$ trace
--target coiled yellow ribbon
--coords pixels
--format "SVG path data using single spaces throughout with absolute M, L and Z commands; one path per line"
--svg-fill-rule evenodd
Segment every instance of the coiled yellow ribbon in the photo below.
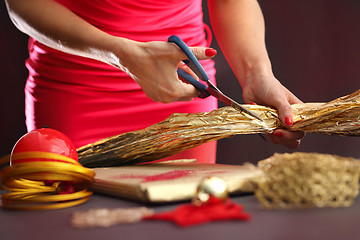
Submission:
M 86 168 L 73 159 L 56 153 L 38 152 L 30 152 L 14 153 L 12 156 L 12 165 L 4 169 L 1 173 L 0 177 L 2 181 L 1 184 L 2 189 L 9 192 L 2 195 L 2 207 L 8 209 L 18 209 L 39 210 L 56 209 L 70 207 L 86 202 L 92 193 L 86 189 L 93 183 L 94 179 L 95 173 L 92 169 Z M 70 182 L 74 189 L 74 193 L 62 193 L 60 185 L 64 182 Z M 51 181 L 50 185 L 44 183 Z M 35 161 L 30 161 L 32 159 Z

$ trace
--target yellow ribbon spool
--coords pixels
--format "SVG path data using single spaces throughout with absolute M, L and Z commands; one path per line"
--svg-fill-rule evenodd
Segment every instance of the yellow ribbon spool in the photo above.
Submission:
M 94 181 L 95 172 L 92 169 L 86 168 L 73 159 L 56 153 L 40 152 L 28 152 L 14 153 L 12 156 L 12 165 L 6 168 L 2 171 L 0 176 L 2 189 L 9 192 L 2 195 L 2 207 L 8 209 L 46 210 L 51 209 L 59 209 L 74 206 L 86 202 L 93 193 L 87 189 Z M 75 191 L 72 193 L 61 194 L 61 185 L 63 181 L 71 182 Z M 37 159 L 37 161 L 21 161 L 15 162 L 18 160 L 24 160 L 27 159 Z M 49 186 L 43 181 L 49 181 L 54 182 Z

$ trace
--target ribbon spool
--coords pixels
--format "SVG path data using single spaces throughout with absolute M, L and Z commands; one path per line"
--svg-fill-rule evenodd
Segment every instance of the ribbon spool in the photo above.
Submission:
M 4 169 L 1 174 L 2 185 L 2 189 L 9 192 L 2 195 L 2 207 L 8 209 L 30 209 L 35 210 L 56 209 L 74 206 L 86 202 L 92 193 L 86 189 L 94 182 L 95 172 L 91 169 L 86 168 L 79 164 L 76 149 L 68 137 L 58 131 L 48 128 L 43 128 L 31 131 L 20 138 L 14 146 L 10 159 L 10 166 Z

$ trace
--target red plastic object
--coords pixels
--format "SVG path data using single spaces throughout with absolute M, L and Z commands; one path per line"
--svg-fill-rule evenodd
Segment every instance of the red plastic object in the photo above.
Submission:
M 17 163 L 36 161 L 57 161 L 53 159 L 34 158 L 24 159 L 18 159 L 14 160 L 12 156 L 17 153 L 32 152 L 42 152 L 59 154 L 73 159 L 78 162 L 78 157 L 76 149 L 74 145 L 68 137 L 62 133 L 56 130 L 49 128 L 43 128 L 39 129 L 33 130 L 24 135 L 17 141 L 12 150 L 11 157 L 11 164 L 14 165 Z

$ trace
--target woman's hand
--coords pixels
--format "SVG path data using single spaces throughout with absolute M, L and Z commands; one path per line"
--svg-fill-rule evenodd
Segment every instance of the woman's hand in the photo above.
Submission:
M 279 82 L 272 74 L 268 75 L 261 75 L 256 74 L 252 76 L 249 76 L 246 82 L 243 86 L 243 97 L 245 102 L 271 106 L 277 109 L 279 114 L 280 119 L 284 125 L 290 127 L 293 123 L 293 113 L 292 109 L 291 104 L 302 103 L 298 98 L 294 95 Z M 302 132 L 291 132 L 284 129 L 276 129 L 273 134 L 268 134 L 269 139 L 276 144 L 282 144 L 290 148 L 296 148 L 300 145 L 301 139 L 306 135 Z
M 302 102 L 290 92 L 273 76 L 271 63 L 267 51 L 265 43 L 265 28 L 264 19 L 258 1 L 254 0 L 230 0 L 226 1 L 218 0 L 208 0 L 210 17 L 215 34 L 219 44 L 233 71 L 241 84 L 243 91 L 243 96 L 245 101 L 274 107 L 278 110 L 281 121 L 287 126 L 292 125 L 292 109 L 290 104 Z M 273 143 L 282 144 L 291 148 L 296 148 L 299 144 L 304 135 L 303 133 L 295 133 L 287 131 L 283 129 L 278 129 L 268 137 Z
M 177 101 L 189 101 L 198 96 L 199 92 L 190 84 L 181 80 L 177 74 L 177 68 L 180 68 L 198 79 L 198 78 L 182 60 L 187 59 L 186 55 L 173 43 L 155 41 L 144 43 L 132 41 L 129 40 L 129 47 L 119 49 L 118 59 L 119 63 L 119 68 L 127 72 L 141 87 L 148 97 L 157 102 L 167 103 Z M 190 48 L 196 57 L 201 60 L 212 58 L 217 52 L 213 49 L 202 47 L 193 47 Z

